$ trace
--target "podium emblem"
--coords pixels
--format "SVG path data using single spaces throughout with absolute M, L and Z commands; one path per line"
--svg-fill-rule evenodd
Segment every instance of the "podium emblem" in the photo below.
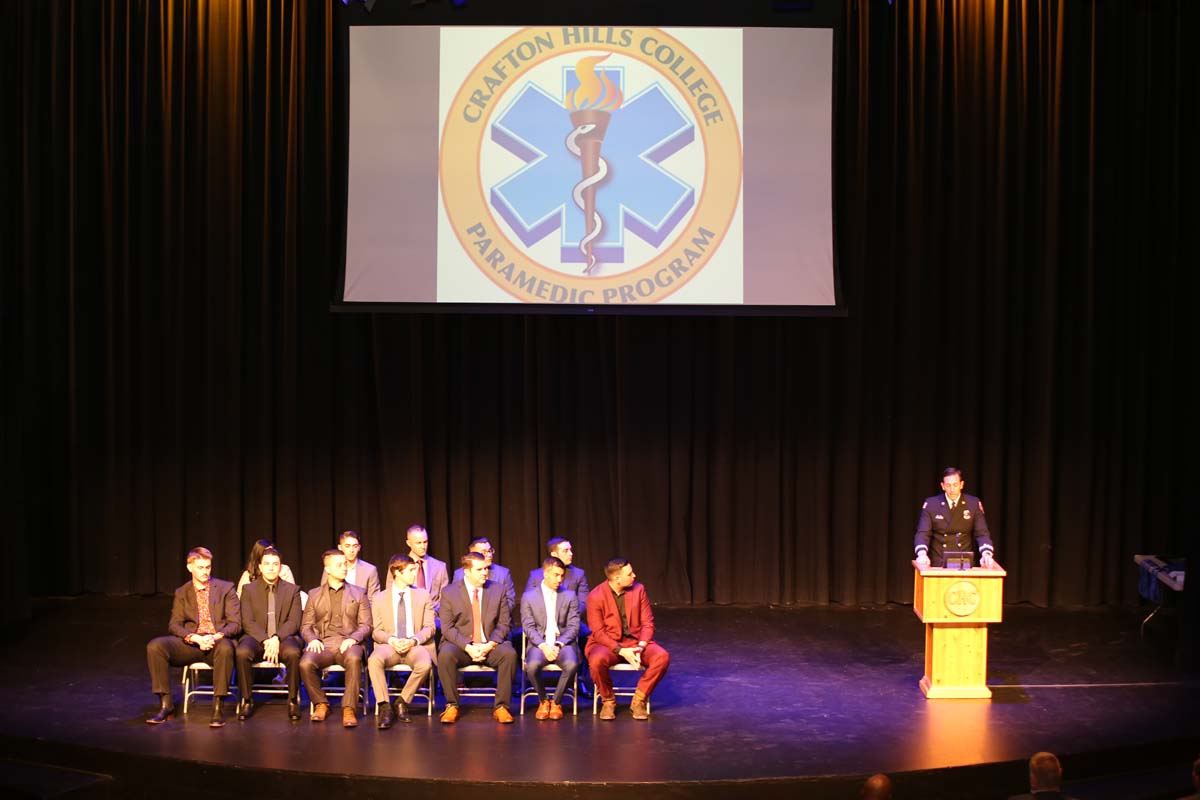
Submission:
M 944 597 L 944 602 L 947 609 L 956 616 L 964 617 L 972 614 L 978 609 L 981 601 L 978 589 L 972 582 L 963 580 L 951 584 L 946 590 Z

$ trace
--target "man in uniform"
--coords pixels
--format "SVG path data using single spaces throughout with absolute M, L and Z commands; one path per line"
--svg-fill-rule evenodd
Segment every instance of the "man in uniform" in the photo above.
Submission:
M 943 566 L 945 552 L 974 550 L 977 544 L 980 554 L 980 567 L 992 568 L 995 550 L 988 530 L 983 504 L 977 497 L 962 492 L 965 486 L 960 469 L 950 467 L 945 470 L 941 484 L 944 494 L 926 498 L 919 517 L 915 539 L 916 562 L 919 567 Z

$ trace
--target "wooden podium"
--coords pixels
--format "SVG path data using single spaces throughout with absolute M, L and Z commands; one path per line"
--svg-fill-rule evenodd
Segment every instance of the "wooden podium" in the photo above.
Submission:
M 987 669 L 987 624 L 1001 622 L 1004 570 L 997 564 L 989 569 L 956 570 L 940 568 L 917 568 L 914 560 L 914 612 L 926 625 L 925 648 L 925 671 L 919 687 L 928 699 L 955 698 L 989 698 L 993 695 L 986 685 Z

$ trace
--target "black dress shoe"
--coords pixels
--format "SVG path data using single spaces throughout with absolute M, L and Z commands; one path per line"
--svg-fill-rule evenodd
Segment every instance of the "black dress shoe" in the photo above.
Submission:
M 209 725 L 210 728 L 217 728 L 222 727 L 226 724 L 223 715 L 223 698 L 214 698 L 212 716 Z
M 288 704 L 288 716 L 289 720 L 294 721 L 300 720 L 301 716 L 300 704 L 298 700 L 289 699 Z
M 175 707 L 169 694 L 160 697 L 161 708 L 157 713 L 146 720 L 147 724 L 161 724 L 174 717 L 175 713 Z
M 377 729 L 382 730 L 386 730 L 392 727 L 394 720 L 394 712 L 391 702 L 384 701 L 378 705 L 379 717 L 377 725 Z
M 255 708 L 254 703 L 252 699 L 248 699 L 239 702 L 237 716 L 240 721 L 244 721 L 248 719 L 253 715 Z
M 413 721 L 410 715 L 408 714 L 406 704 L 402 701 L 396 701 L 395 705 L 396 709 L 396 720 L 401 723 L 411 724 Z

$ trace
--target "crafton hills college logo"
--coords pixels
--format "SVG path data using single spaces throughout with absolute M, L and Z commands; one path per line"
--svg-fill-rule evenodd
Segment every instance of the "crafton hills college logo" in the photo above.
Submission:
M 742 150 L 735 112 L 715 75 L 685 44 L 662 30 L 650 28 L 541 27 L 523 29 L 498 44 L 471 69 L 445 114 L 438 175 L 448 222 L 471 263 L 492 282 L 520 301 L 533 303 L 602 304 L 656 303 L 675 293 L 708 266 L 726 238 L 741 196 Z

